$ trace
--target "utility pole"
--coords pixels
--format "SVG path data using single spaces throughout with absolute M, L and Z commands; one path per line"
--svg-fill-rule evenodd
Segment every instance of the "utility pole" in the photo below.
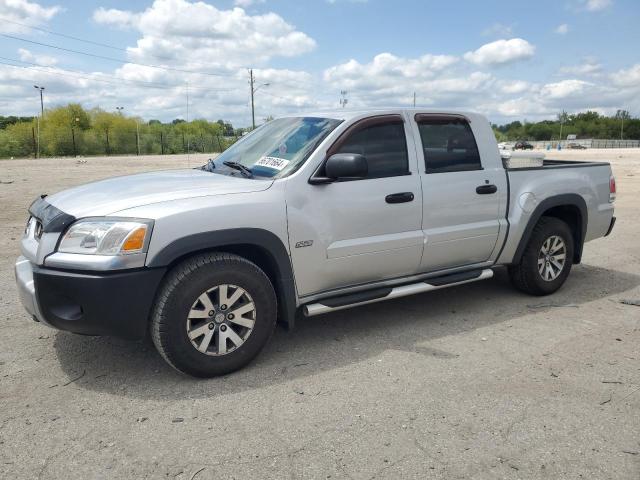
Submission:
M 624 123 L 625 111 L 623 110 L 621 114 L 621 140 L 623 140 Z
M 71 122 L 72 143 L 73 145 L 73 154 L 75 158 L 77 155 L 77 151 L 75 135 L 75 129 L 79 124 L 80 119 L 79 117 L 75 117 Z M 107 141 L 108 143 L 108 139 L 107 137 Z
M 560 133 L 558 147 L 559 151 L 561 148 L 562 136 L 563 124 L 567 116 L 566 112 L 563 109 L 560 115 Z
M 414 90 L 413 97 L 413 106 L 415 109 L 416 105 L 416 93 Z
M 250 83 L 251 99 L 252 123 L 252 129 L 256 129 L 255 120 L 255 110 L 254 97 L 256 92 L 262 87 L 268 87 L 271 83 L 264 83 L 259 85 L 255 88 L 255 78 L 253 74 L 253 70 L 251 68 L 249 71 L 250 76 L 249 85 Z
M 190 121 L 189 109 L 190 105 L 189 104 L 189 83 L 187 80 L 186 85 L 186 101 L 187 99 L 186 111 L 187 129 Z M 188 134 L 187 139 L 187 159 L 188 165 L 190 168 L 190 137 Z M 183 138 L 183 143 L 184 141 L 184 136 Z
M 44 108 L 43 107 L 43 91 L 45 87 L 34 85 L 34 88 L 38 89 L 40 94 L 41 114 L 39 118 L 38 116 L 37 123 L 37 147 L 36 158 L 39 158 L 40 154 L 40 124 L 43 117 Z
M 140 121 L 136 120 L 136 148 L 137 154 L 139 157 L 140 153 L 140 147 L 139 128 L 139 122 Z
M 40 117 L 37 117 L 37 151 L 36 158 L 39 158 L 40 154 Z
M 36 128 L 32 127 L 32 133 L 33 147 L 34 155 L 37 159 L 37 145 L 36 138 L 35 129 Z
M 254 85 L 254 80 L 253 71 L 251 68 L 249 72 L 250 74 L 250 82 L 251 100 L 252 122 L 252 129 L 255 129 L 255 115 L 254 96 L 255 92 Z

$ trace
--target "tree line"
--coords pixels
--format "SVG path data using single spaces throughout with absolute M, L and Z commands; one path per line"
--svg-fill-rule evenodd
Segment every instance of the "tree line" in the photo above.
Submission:
M 593 111 L 571 114 L 561 112 L 555 120 L 548 120 L 532 123 L 516 121 L 503 125 L 493 125 L 493 129 L 498 141 L 534 140 L 539 141 L 566 140 L 568 135 L 576 135 L 576 138 L 640 140 L 640 119 L 631 117 L 628 111 L 618 110 L 614 116 L 605 116 Z
M 117 155 L 195 153 L 199 152 L 206 153 L 223 151 L 245 132 L 241 129 L 235 129 L 231 123 L 220 120 L 213 122 L 202 119 L 198 119 L 188 122 L 182 119 L 176 119 L 169 123 L 163 123 L 158 120 L 145 121 L 137 117 L 126 116 L 120 112 L 112 113 L 99 109 L 85 110 L 80 104 L 71 104 L 45 110 L 42 118 L 30 117 L 0 116 L 0 158 L 51 156 Z
M 34 117 L 0 116 L 0 158 L 48 156 L 167 154 L 194 152 L 210 153 L 223 151 L 247 130 L 235 129 L 231 123 L 220 120 L 215 122 L 199 119 L 188 122 L 178 118 L 166 124 L 156 120 L 145 121 L 140 118 L 105 111 L 98 108 L 86 111 L 81 105 L 73 103 L 46 110 L 42 118 Z M 548 141 L 566 139 L 568 135 L 574 135 L 578 138 L 611 139 L 627 139 L 640 140 L 640 119 L 634 118 L 625 110 L 619 110 L 614 116 L 605 116 L 593 111 L 571 114 L 563 112 L 554 120 L 545 120 L 533 123 L 516 121 L 502 125 L 492 125 L 497 141 L 533 140 Z

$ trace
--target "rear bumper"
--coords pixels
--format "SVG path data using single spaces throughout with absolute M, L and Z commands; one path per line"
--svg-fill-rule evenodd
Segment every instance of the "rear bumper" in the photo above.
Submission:
M 608 236 L 612 231 L 616 222 L 616 216 L 612 217 L 612 218 L 608 229 L 604 236 Z
M 156 292 L 165 272 L 165 268 L 146 268 L 123 272 L 83 272 L 49 269 L 36 266 L 21 256 L 16 263 L 16 278 L 22 304 L 34 319 L 57 329 L 88 335 L 108 335 L 132 339 L 140 339 L 146 335 L 149 316 Z

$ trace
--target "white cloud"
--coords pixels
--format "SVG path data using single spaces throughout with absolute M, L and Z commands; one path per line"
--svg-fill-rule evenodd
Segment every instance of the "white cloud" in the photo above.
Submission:
M 597 75 L 602 72 L 603 68 L 601 64 L 597 63 L 595 59 L 588 59 L 590 58 L 584 60 L 584 63 L 577 65 L 573 65 L 565 66 L 560 68 L 558 73 L 562 75 L 591 76 Z
M 636 64 L 631 67 L 627 69 L 622 69 L 618 71 L 611 74 L 610 77 L 612 83 L 618 87 L 631 87 L 640 92 L 640 64 Z
M 568 33 L 569 31 L 569 25 L 565 23 L 562 24 L 561 24 L 555 29 L 555 33 L 562 35 L 564 35 Z
M 585 9 L 592 12 L 599 11 L 609 8 L 613 4 L 613 0 L 583 0 L 582 2 Z
M 434 55 L 428 54 L 414 59 L 402 58 L 389 53 L 382 53 L 375 56 L 370 63 L 362 64 L 353 59 L 345 63 L 328 68 L 324 73 L 324 80 L 337 87 L 354 89 L 362 87 L 367 88 L 373 87 L 378 88 L 392 88 L 404 81 L 412 81 L 417 83 L 432 78 L 437 73 L 453 65 L 458 61 L 457 57 L 445 55 Z
M 96 22 L 122 28 L 136 28 L 142 35 L 136 46 L 129 49 L 130 57 L 136 61 L 147 60 L 146 64 L 153 63 L 150 58 L 159 56 L 184 65 L 195 62 L 217 64 L 247 64 L 244 62 L 265 62 L 275 56 L 295 56 L 315 49 L 315 40 L 297 30 L 277 14 L 250 15 L 242 9 L 221 10 L 209 4 L 184 0 L 155 0 L 151 6 L 142 12 L 98 9 L 93 15 Z
M 97 23 L 104 25 L 112 26 L 123 29 L 130 28 L 134 28 L 137 26 L 140 19 L 140 14 L 136 14 L 130 11 L 126 11 L 117 9 L 106 9 L 101 7 L 94 11 L 92 18 Z
M 0 0 L 0 16 L 10 21 L 8 22 L 0 22 L 0 32 L 11 33 L 22 33 L 30 30 L 27 28 L 10 22 L 16 22 L 31 26 L 38 26 L 44 24 L 62 10 L 60 6 L 45 7 L 35 2 L 31 2 L 27 0 Z
M 135 11 L 99 9 L 93 14 L 96 23 L 115 28 L 129 28 L 139 39 L 126 50 L 131 62 L 161 65 L 175 69 L 222 74 L 217 76 L 151 68 L 130 63 L 111 70 L 80 75 L 63 70 L 55 64 L 56 59 L 25 49 L 18 52 L 22 60 L 50 66 L 46 68 L 18 68 L 0 65 L 0 108 L 7 114 L 34 114 L 39 107 L 32 84 L 45 85 L 45 106 L 75 101 L 89 108 L 100 106 L 108 110 L 124 104 L 127 113 L 165 120 L 186 117 L 186 82 L 189 81 L 190 117 L 214 120 L 222 118 L 240 126 L 250 125 L 249 91 L 247 67 L 253 67 L 257 84 L 270 83 L 256 92 L 256 118 L 338 107 L 339 90 L 348 90 L 349 106 L 355 108 L 395 105 L 411 105 L 416 91 L 418 105 L 476 110 L 499 122 L 517 118 L 537 119 L 552 118 L 562 109 L 577 111 L 589 108 L 606 111 L 624 106 L 635 114 L 640 113 L 640 63 L 609 73 L 593 58 L 586 58 L 580 63 L 558 67 L 557 77 L 535 83 L 515 74 L 513 78 L 480 68 L 528 58 L 535 53 L 535 47 L 522 39 L 497 40 L 465 55 L 441 55 L 429 53 L 409 57 L 387 52 L 328 65 L 321 73 L 273 67 L 274 58 L 304 54 L 315 47 L 314 40 L 277 14 L 251 15 L 242 8 L 221 9 L 196 0 L 156 0 L 145 10 Z
M 409 105 L 413 100 L 413 91 L 417 94 L 417 103 L 421 105 L 445 104 L 454 107 L 472 103 L 483 95 L 489 95 L 496 80 L 491 74 L 484 72 L 467 72 L 456 56 L 427 54 L 416 58 L 405 58 L 396 56 L 390 53 L 377 54 L 369 63 L 361 63 L 353 59 L 345 63 L 334 66 L 325 70 L 323 77 L 327 90 L 336 93 L 333 99 L 337 104 L 337 92 L 347 90 L 350 104 L 355 108 L 398 104 Z
M 529 82 L 521 80 L 501 80 L 500 85 L 501 91 L 506 94 L 520 94 L 529 90 L 533 87 Z
M 42 66 L 54 66 L 59 61 L 54 57 L 46 55 L 34 54 L 30 51 L 23 48 L 19 48 L 18 52 L 20 59 L 24 62 L 28 62 L 35 63 Z
M 464 59 L 477 65 L 486 66 L 504 64 L 526 59 L 532 57 L 535 52 L 535 47 L 526 40 L 518 38 L 507 40 L 502 39 L 484 45 L 474 51 L 465 53 Z
M 253 6 L 254 4 L 265 3 L 265 0 L 234 0 L 234 5 L 244 8 L 247 8 Z
M 507 25 L 497 22 L 488 27 L 481 33 L 485 36 L 511 37 L 513 34 L 513 28 L 511 25 Z
M 566 98 L 578 95 L 582 95 L 586 89 L 593 86 L 593 84 L 588 82 L 576 79 L 570 79 L 566 80 L 563 80 L 559 82 L 546 84 L 542 87 L 541 94 L 546 97 L 553 100 Z

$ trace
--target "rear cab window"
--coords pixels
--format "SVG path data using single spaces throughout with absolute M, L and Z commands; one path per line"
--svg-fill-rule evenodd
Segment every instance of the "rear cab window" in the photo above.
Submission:
M 467 119 L 458 115 L 417 114 L 415 118 L 419 131 L 425 164 L 425 173 L 430 174 L 465 171 L 482 170 L 481 159 L 474 135 Z

